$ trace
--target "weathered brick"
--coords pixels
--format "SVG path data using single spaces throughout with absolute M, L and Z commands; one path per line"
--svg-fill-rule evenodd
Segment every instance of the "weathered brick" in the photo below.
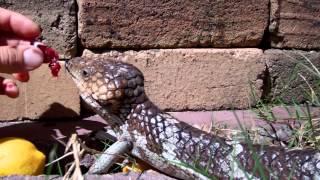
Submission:
M 77 48 L 77 41 L 76 8 L 74 0 L 63 0 L 65 1 L 57 0 L 31 0 L 27 1 L 15 0 L 4 1 L 0 1 L 0 7 L 8 9 L 13 10 L 29 17 L 40 25 L 42 29 L 42 36 L 40 37 L 44 42 L 58 50 L 60 54 L 60 58 L 69 58 L 75 56 Z
M 271 0 L 271 20 L 269 28 L 272 36 L 271 39 L 271 46 L 279 48 L 291 48 L 314 49 L 320 49 L 320 0 L 301 0 L 297 1 L 289 0 Z
M 17 99 L 12 99 L 5 96 L 0 96 L 0 120 L 11 120 L 23 118 L 32 118 L 30 119 L 47 118 L 72 117 L 80 114 L 80 99 L 78 93 L 78 91 L 70 77 L 66 73 L 64 70 L 60 71 L 58 78 L 52 77 L 48 68 L 47 65 L 42 65 L 40 68 L 30 73 L 31 78 L 28 83 L 17 83 L 20 88 L 20 95 Z
M 245 108 L 255 103 L 250 95 L 252 91 L 250 87 L 251 82 L 254 90 L 259 98 L 261 94 L 262 76 L 265 66 L 262 60 L 262 50 L 256 49 L 163 49 L 161 50 L 127 51 L 123 52 L 115 51 L 111 51 L 101 54 L 94 54 L 88 50 L 85 50 L 83 57 L 96 57 L 122 60 L 136 65 L 145 74 L 146 88 L 147 93 L 152 100 L 163 109 L 177 110 L 196 109 Z
M 103 0 L 78 0 L 79 8 L 79 36 L 84 47 L 87 48 L 100 48 L 104 47 L 113 48 L 160 48 L 193 47 L 253 47 L 259 45 L 262 39 L 264 32 L 267 27 L 269 15 L 268 4 L 269 0 L 259 0 L 253 1 L 247 0 L 235 1 L 231 0 L 223 1 L 191 0 L 152 1 L 150 0 L 111 0 L 107 1 Z
M 317 71 L 320 67 L 320 52 L 313 51 L 307 52 L 309 51 L 285 50 L 272 49 L 264 51 L 264 55 L 268 68 L 268 73 L 269 75 L 266 87 L 269 87 L 269 100 L 280 100 L 283 102 L 292 104 L 293 103 L 300 103 L 308 101 L 318 100 L 320 94 L 319 85 L 320 75 Z M 318 96 L 311 97 L 312 91 Z M 307 62 L 310 61 L 311 63 Z M 315 68 L 311 67 L 314 66 Z

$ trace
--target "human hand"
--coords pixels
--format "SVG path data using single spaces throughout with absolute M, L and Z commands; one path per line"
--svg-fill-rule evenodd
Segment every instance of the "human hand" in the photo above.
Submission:
M 40 35 L 40 30 L 39 26 L 29 19 L 22 15 L 2 8 L 0 8 L 0 72 L 10 74 L 16 79 L 22 82 L 25 82 L 29 80 L 29 76 L 28 72 L 35 69 L 40 66 L 43 62 L 43 54 L 41 50 L 31 45 L 30 41 L 34 40 L 38 36 Z M 19 96 L 19 90 L 14 80 L 0 77 L 0 94 L 4 94 L 8 96 L 13 98 Z

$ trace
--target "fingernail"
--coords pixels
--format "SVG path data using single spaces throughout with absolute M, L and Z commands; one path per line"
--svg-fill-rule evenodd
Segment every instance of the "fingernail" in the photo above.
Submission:
M 42 64 L 43 60 L 43 58 L 42 54 L 41 54 L 32 48 L 28 48 L 30 49 L 27 49 L 23 52 L 25 68 L 27 70 L 32 70 L 38 67 Z
M 9 83 L 5 85 L 5 94 L 9 97 L 14 98 L 18 97 L 19 93 L 19 91 L 16 85 L 17 84 L 11 83 Z

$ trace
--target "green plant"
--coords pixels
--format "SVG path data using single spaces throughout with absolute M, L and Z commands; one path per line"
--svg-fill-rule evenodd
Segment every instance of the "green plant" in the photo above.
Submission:
M 311 109 L 316 107 L 320 107 L 320 102 L 319 98 L 320 94 L 320 73 L 319 69 L 315 66 L 309 58 L 299 51 L 293 51 L 298 56 L 293 56 L 285 51 L 284 50 L 284 55 L 289 58 L 290 62 L 295 63 L 294 67 L 290 74 L 284 80 L 278 79 L 278 83 L 281 83 L 281 88 L 273 87 L 273 96 L 266 99 L 262 99 L 255 94 L 254 86 L 250 85 L 252 97 L 257 101 L 256 107 L 252 110 L 257 113 L 259 117 L 267 121 L 274 122 L 280 121 L 273 112 L 273 107 L 280 106 L 285 108 L 287 112 L 292 119 L 291 121 L 295 121 L 300 124 L 300 128 L 292 127 L 292 136 L 286 144 L 290 148 L 295 148 L 314 147 L 320 149 L 319 132 L 320 123 L 318 118 L 312 117 Z M 307 100 L 302 104 L 298 104 L 294 98 L 291 99 L 291 103 L 287 103 L 282 99 L 282 95 L 287 93 L 287 91 L 290 91 L 290 87 L 292 82 L 298 79 L 299 78 L 305 83 L 299 86 L 304 94 L 304 98 Z M 307 79 L 305 74 L 308 74 L 309 80 Z M 275 134 L 277 132 L 272 132 Z
M 59 144 L 55 143 L 49 153 L 48 158 L 48 166 L 47 164 L 45 174 L 47 175 L 46 178 L 50 175 L 54 174 L 53 173 L 53 170 L 55 163 L 51 163 L 54 161 L 58 158 L 57 153 L 58 145 Z M 59 161 L 56 162 L 56 167 L 58 171 L 58 174 L 62 176 L 63 176 L 63 171 Z

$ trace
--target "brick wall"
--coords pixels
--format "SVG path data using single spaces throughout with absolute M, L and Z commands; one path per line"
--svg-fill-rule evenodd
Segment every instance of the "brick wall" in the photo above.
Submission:
M 303 86 L 307 85 L 301 78 L 289 79 L 297 68 L 310 83 L 315 82 L 315 77 L 305 69 L 296 67 L 297 62 L 305 62 L 303 56 L 307 58 L 320 68 L 320 2 L 316 0 L 228 0 L 217 1 L 197 0 L 172 0 L 168 1 L 138 0 L 75 0 L 32 0 L 28 1 L 8 0 L 0 0 L 0 7 L 11 9 L 28 16 L 40 24 L 43 30 L 42 37 L 43 41 L 57 49 L 60 53 L 63 60 L 78 56 L 93 56 L 120 59 L 135 64 L 144 72 L 146 80 L 146 90 L 151 99 L 163 109 L 176 111 L 191 110 L 244 109 L 254 105 L 261 98 L 281 97 L 285 102 L 290 102 L 294 99 L 299 102 L 305 101 Z M 22 92 L 21 96 L 14 100 L 4 97 L 0 97 L 0 120 L 10 120 L 23 117 L 34 119 L 46 117 L 68 117 L 80 115 L 80 101 L 75 86 L 64 72 L 58 79 L 52 79 L 44 66 L 32 73 L 31 82 L 27 84 L 20 84 Z M 285 94 L 280 92 L 282 88 L 286 88 Z M 252 98 L 252 92 L 256 97 Z

